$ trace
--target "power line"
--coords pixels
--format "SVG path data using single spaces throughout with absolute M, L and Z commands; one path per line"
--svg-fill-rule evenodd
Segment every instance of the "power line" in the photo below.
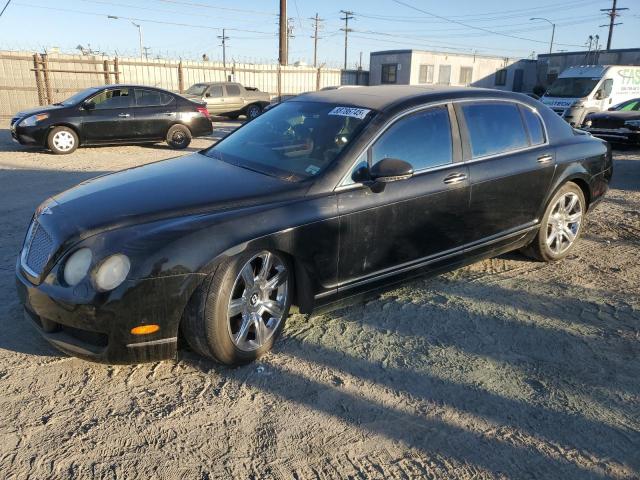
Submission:
M 7 0 L 7 1 L 2 10 L 1 12 L 0 10 L 0 17 L 2 16 L 9 5 L 11 1 L 12 0 Z
M 176 0 L 153 0 L 153 1 L 165 3 L 182 5 L 202 8 L 206 8 L 218 10 L 223 10 L 239 12 L 244 13 L 250 13 L 269 16 L 277 16 L 277 14 L 268 12 L 246 9 L 242 9 L 226 7 L 222 7 L 215 5 L 201 3 Z
M 346 71 L 347 67 L 348 41 L 348 34 L 351 30 L 349 29 L 348 24 L 349 20 L 355 18 L 352 11 L 339 10 L 341 11 L 339 12 L 345 15 L 340 19 L 345 21 L 345 26 L 343 30 L 345 34 L 344 41 L 344 68 Z
M 401 0 L 393 0 L 394 2 L 406 7 L 445 21 L 463 26 L 468 28 L 477 30 L 496 35 L 538 43 L 547 43 L 546 41 L 542 41 L 498 32 L 481 27 L 471 25 L 445 17 L 423 10 Z M 582 45 L 568 44 L 556 44 L 567 46 L 582 47 Z

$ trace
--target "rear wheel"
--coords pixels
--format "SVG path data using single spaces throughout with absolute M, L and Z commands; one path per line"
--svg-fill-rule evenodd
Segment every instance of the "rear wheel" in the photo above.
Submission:
M 253 119 L 260 115 L 263 109 L 259 106 L 261 105 L 254 104 L 253 105 L 249 105 L 246 109 L 246 115 L 248 119 Z
M 586 210 L 586 203 L 584 195 L 580 187 L 572 182 L 568 182 L 559 189 L 549 203 L 543 217 L 539 231 L 533 242 L 523 252 L 541 261 L 556 261 L 566 257 L 574 247 L 581 233 L 584 222 L 584 217 Z
M 250 362 L 270 350 L 275 340 L 281 332 L 290 308 L 292 293 L 291 269 L 287 258 L 270 251 L 262 251 L 238 255 L 230 259 L 220 266 L 214 275 L 199 288 L 192 299 L 186 313 L 182 327 L 185 338 L 191 347 L 200 354 L 212 357 L 223 363 L 231 365 Z
M 191 132 L 186 126 L 182 125 L 173 125 L 167 132 L 166 140 L 169 146 L 175 149 L 183 149 L 187 147 L 190 143 L 192 138 Z
M 74 152 L 77 148 L 79 144 L 78 136 L 73 129 L 63 126 L 58 126 L 51 130 L 47 138 L 47 144 L 50 150 L 55 154 L 68 154 Z

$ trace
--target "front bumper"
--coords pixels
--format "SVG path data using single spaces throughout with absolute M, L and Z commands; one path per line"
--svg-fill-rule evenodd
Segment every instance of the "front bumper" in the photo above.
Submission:
M 582 129 L 594 136 L 608 141 L 612 143 L 640 144 L 640 131 L 636 130 L 635 131 L 624 127 L 614 129 L 583 127 Z
M 27 127 L 19 126 L 18 124 L 20 120 L 18 120 L 10 126 L 10 131 L 13 140 L 23 145 L 33 145 L 44 146 L 48 129 L 38 125 L 31 127 Z
M 30 319 L 42 336 L 54 346 L 65 353 L 92 361 L 114 364 L 140 363 L 175 358 L 177 350 L 177 335 L 179 322 L 186 302 L 184 289 L 185 277 L 181 275 L 142 280 L 127 280 L 117 289 L 119 293 L 113 298 L 83 303 L 73 303 L 55 294 L 52 287 L 44 283 L 37 286 L 32 284 L 22 272 L 18 262 L 16 269 L 16 284 L 20 300 L 23 305 L 26 318 Z M 131 334 L 131 328 L 145 324 L 157 324 L 161 326 L 158 332 L 141 336 Z

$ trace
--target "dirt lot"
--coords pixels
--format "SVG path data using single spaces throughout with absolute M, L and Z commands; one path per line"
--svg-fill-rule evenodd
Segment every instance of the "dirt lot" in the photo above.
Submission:
M 31 212 L 46 197 L 92 176 L 176 155 L 164 146 L 91 148 L 62 158 L 12 145 L 5 125 L 0 132 L 0 375 L 0 478 L 347 478 L 640 478 L 640 151 L 617 151 L 613 190 L 590 217 L 584 236 L 572 257 L 558 264 L 535 263 L 513 253 L 433 279 L 417 281 L 387 292 L 372 302 L 316 317 L 292 316 L 273 352 L 254 365 L 227 369 L 183 350 L 176 361 L 120 367 L 93 364 L 62 355 L 48 345 L 23 318 L 14 289 L 14 265 Z M 198 139 L 191 150 L 209 145 L 210 139 Z M 217 129 L 217 133 L 234 128 L 228 122 Z

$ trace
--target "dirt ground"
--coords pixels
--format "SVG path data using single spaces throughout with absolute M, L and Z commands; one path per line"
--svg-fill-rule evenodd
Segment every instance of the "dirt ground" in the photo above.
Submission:
M 290 317 L 275 350 L 254 364 L 231 370 L 182 350 L 177 361 L 118 367 L 88 363 L 59 353 L 47 344 L 23 318 L 14 287 L 14 265 L 32 210 L 46 197 L 96 175 L 176 155 L 165 146 L 84 148 L 69 156 L 53 156 L 12 144 L 4 123 L 0 128 L 0 463 L 0 478 L 156 478 L 160 479 L 261 478 L 551 478 L 555 479 L 640 478 L 640 150 L 616 151 L 614 185 L 605 202 L 591 213 L 584 235 L 573 255 L 561 263 L 539 264 L 513 253 L 432 279 L 416 281 L 387 292 L 367 303 L 309 319 L 298 314 Z M 234 128 L 233 122 L 218 125 L 217 136 Z M 197 139 L 190 150 L 210 145 L 211 139 Z

